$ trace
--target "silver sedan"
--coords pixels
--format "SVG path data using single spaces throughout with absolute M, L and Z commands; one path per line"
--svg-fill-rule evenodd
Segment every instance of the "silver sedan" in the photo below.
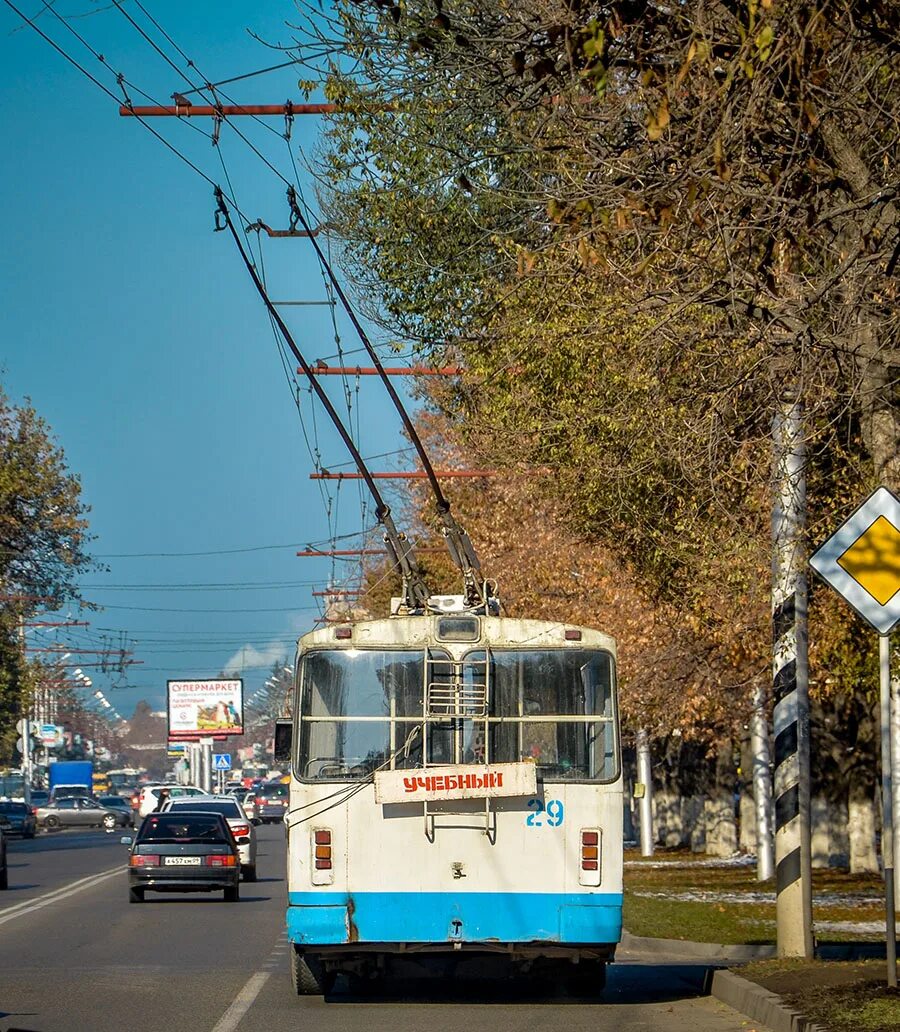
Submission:
M 89 827 L 103 827 L 110 832 L 119 826 L 124 826 L 131 822 L 128 815 L 103 806 L 95 800 L 88 797 L 75 797 L 56 801 L 38 808 L 36 814 L 38 824 L 47 829 L 76 826 Z

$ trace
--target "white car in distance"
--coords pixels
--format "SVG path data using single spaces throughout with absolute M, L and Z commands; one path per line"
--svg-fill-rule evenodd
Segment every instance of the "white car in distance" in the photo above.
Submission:
M 234 797 L 209 795 L 171 798 L 163 805 L 162 812 L 179 812 L 184 811 L 214 813 L 221 814 L 229 825 L 238 847 L 240 858 L 242 879 L 247 882 L 255 882 L 257 877 L 257 843 L 256 830 L 251 820 Z
M 138 806 L 138 817 L 142 819 L 155 810 L 159 804 L 159 795 L 162 790 L 167 790 L 170 799 L 188 797 L 207 796 L 203 789 L 193 786 L 182 786 L 163 783 L 149 784 L 142 786 L 139 797 Z

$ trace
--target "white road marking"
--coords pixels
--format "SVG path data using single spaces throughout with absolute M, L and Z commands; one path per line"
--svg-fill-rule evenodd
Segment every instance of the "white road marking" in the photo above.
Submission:
M 117 874 L 121 875 L 125 869 L 121 863 L 114 868 L 84 878 L 46 894 L 0 910 L 0 925 L 24 916 L 92 887 Z
M 270 972 L 260 971 L 251 976 L 227 1010 L 213 1028 L 212 1032 L 233 1032 L 238 1026 L 243 1017 L 250 1008 L 270 976 Z

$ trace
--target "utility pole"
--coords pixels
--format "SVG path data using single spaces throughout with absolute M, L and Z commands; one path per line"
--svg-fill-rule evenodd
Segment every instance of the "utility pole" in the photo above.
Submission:
M 772 590 L 774 727 L 775 741 L 775 838 L 777 949 L 779 957 L 813 957 L 811 871 L 807 596 L 803 535 L 805 528 L 806 492 L 805 469 L 806 454 L 800 400 L 788 390 L 780 397 L 773 424 L 775 498 L 772 513 Z
M 760 681 L 754 686 L 750 721 L 752 768 L 752 786 L 755 810 L 757 865 L 757 880 L 762 882 L 771 879 L 775 874 L 772 829 L 772 811 L 771 754 L 768 723 L 766 711 L 766 691 L 764 682 Z
M 31 793 L 33 770 L 31 748 L 31 722 L 30 717 L 32 701 L 29 697 L 23 717 L 22 732 L 23 779 L 24 785 L 23 789 L 24 801 L 28 806 L 31 802 Z M 18 625 L 18 631 L 23 665 L 25 661 L 26 649 L 25 622 L 24 615 L 20 615 Z
M 638 782 L 644 787 L 639 799 L 639 816 L 641 855 L 647 857 L 653 856 L 654 850 L 654 838 L 652 822 L 652 767 L 648 731 L 642 728 L 638 730 L 636 738 Z

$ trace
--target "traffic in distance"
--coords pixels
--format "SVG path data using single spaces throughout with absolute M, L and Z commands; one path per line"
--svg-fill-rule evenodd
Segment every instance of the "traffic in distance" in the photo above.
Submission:
M 98 772 L 83 761 L 51 763 L 42 784 L 25 784 L 20 771 L 5 772 L 0 810 L 0 888 L 16 901 L 0 908 L 0 937 L 29 959 L 0 977 L 0 1012 L 46 1014 L 54 1008 L 33 979 L 34 964 L 60 964 L 53 943 L 86 940 L 94 958 L 93 978 L 127 963 L 130 981 L 155 985 L 152 1005 L 131 1016 L 132 1029 L 158 1028 L 173 986 L 216 978 L 209 943 L 221 958 L 224 942 L 250 942 L 266 961 L 235 955 L 240 976 L 219 1004 L 215 993 L 197 994 L 197 1006 L 218 1009 L 202 1027 L 239 1032 L 314 1024 L 305 997 L 364 1002 L 392 987 L 433 1000 L 474 978 L 519 1000 L 523 993 L 587 1006 L 601 1000 L 613 960 L 612 992 L 630 994 L 637 1011 L 630 1028 L 738 1032 L 740 1017 L 713 1012 L 701 975 L 653 973 L 667 998 L 686 1009 L 679 1025 L 653 1009 L 620 952 L 623 860 L 623 798 L 613 639 L 597 630 L 483 614 L 451 613 L 326 626 L 299 639 L 289 706 L 293 715 L 273 727 L 271 766 L 221 775 L 216 785 L 184 783 L 184 767 L 153 781 L 144 770 Z M 39 1031 L 94 1026 L 101 1005 L 79 1000 L 80 1016 L 74 1027 L 65 1008 L 48 1024 L 14 1026 Z M 31 920 L 53 933 L 31 935 Z M 116 946 L 102 954 L 107 931 Z

